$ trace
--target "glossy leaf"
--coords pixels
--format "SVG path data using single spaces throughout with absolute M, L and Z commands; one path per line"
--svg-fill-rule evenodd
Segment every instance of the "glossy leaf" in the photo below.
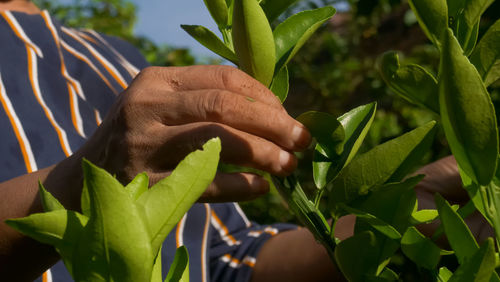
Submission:
M 189 257 L 187 249 L 185 246 L 180 246 L 176 251 L 174 258 L 167 276 L 164 282 L 189 282 Z
M 311 134 L 316 140 L 319 145 L 326 156 L 332 159 L 342 153 L 345 134 L 342 124 L 333 116 L 327 113 L 312 111 L 308 111 L 297 117 L 297 120 L 307 127 Z
M 230 49 L 212 32 L 206 28 L 202 26 L 196 25 L 181 25 L 182 28 L 195 39 L 201 44 L 210 50 L 222 57 L 232 62 L 238 66 L 238 59 L 235 53 Z
M 151 243 L 154 253 L 158 251 L 164 239 L 170 231 L 177 223 L 187 211 L 198 199 L 212 181 L 216 173 L 221 147 L 219 138 L 213 138 L 203 145 L 203 151 L 198 150 L 188 155 L 184 160 L 180 162 L 171 175 L 157 183 L 146 192 L 142 194 L 137 203 L 144 211 L 144 216 L 147 222 L 148 229 L 151 236 Z
M 440 109 L 444 131 L 452 152 L 461 168 L 476 182 L 482 185 L 487 185 L 492 179 L 496 169 L 498 152 L 498 132 L 495 111 L 489 95 L 478 72 L 465 56 L 451 30 L 448 29 L 444 37 L 441 55 L 439 89 Z
M 63 210 L 65 209 L 63 205 L 45 189 L 41 182 L 39 182 L 39 192 L 42 204 L 43 209 L 47 212 L 48 211 Z
M 270 87 L 270 89 L 280 100 L 283 104 L 288 94 L 289 88 L 289 79 L 288 68 L 285 66 L 276 74 Z
M 419 266 L 429 269 L 435 269 L 440 259 L 440 248 L 434 244 L 434 242 L 420 233 L 416 228 L 410 226 L 404 234 L 401 243 L 401 248 L 403 253 L 414 262 Z
M 148 190 L 149 182 L 149 178 L 146 173 L 140 173 L 128 184 L 124 187 L 134 201 L 138 199 L 142 194 Z
M 405 99 L 415 104 L 423 106 L 437 113 L 439 113 L 438 83 L 434 76 L 421 66 L 413 64 L 402 66 L 400 64 L 398 54 L 395 52 L 387 52 L 382 57 L 380 63 L 380 72 L 383 79 L 392 90 Z
M 329 183 L 334 180 L 340 172 L 353 158 L 356 154 L 369 130 L 375 115 L 376 109 L 376 103 L 372 103 L 366 105 L 360 106 L 346 113 L 337 119 L 341 124 L 344 129 L 345 135 L 342 153 L 340 155 L 336 155 L 329 157 L 321 145 L 317 145 L 313 157 L 313 174 L 316 186 L 319 188 L 325 187 Z
M 435 220 L 439 216 L 437 210 L 428 209 L 424 209 L 414 212 L 412 215 L 412 220 L 413 224 L 429 223 Z
M 330 202 L 330 207 L 334 207 L 336 203 L 347 202 L 367 193 L 376 186 L 387 182 L 396 182 L 400 180 L 413 168 L 430 146 L 435 130 L 435 122 L 432 121 L 399 137 L 377 146 L 371 150 L 356 158 L 347 166 L 343 170 L 334 181 L 332 190 L 329 196 Z
M 271 28 L 264 12 L 256 0 L 234 0 L 232 35 L 233 42 L 240 69 L 241 69 L 256 79 L 266 86 L 270 85 L 274 76 L 276 56 L 273 34 Z
M 356 282 L 359 281 L 365 281 L 365 275 L 375 275 L 378 264 L 378 251 L 376 238 L 372 232 L 368 231 L 366 232 L 359 233 L 341 242 L 335 249 L 335 257 L 338 263 L 339 268 L 347 280 Z
M 480 249 L 476 251 L 474 255 L 469 259 L 462 263 L 448 281 L 451 282 L 469 282 L 473 281 L 476 282 L 489 281 L 492 275 L 495 270 L 496 263 L 495 250 L 494 243 L 492 238 L 488 238 L 483 244 Z
M 93 280 L 100 281 L 104 280 L 125 281 L 150 281 L 153 264 L 155 256 L 151 248 L 150 237 L 145 224 L 131 198 L 120 183 L 110 174 L 85 160 L 83 164 L 84 174 L 84 185 L 88 191 L 90 202 L 90 218 L 82 233 L 81 238 L 74 252 L 73 269 L 75 280 Z
M 271 22 L 281 15 L 286 9 L 295 3 L 299 1 L 297 0 L 282 0 L 278 1 L 274 0 L 261 0 L 260 3 L 269 21 Z
M 488 86 L 500 78 L 500 20 L 497 20 L 488 30 L 482 38 L 472 54 L 470 59 L 478 71 L 484 82 L 485 86 Z
M 163 281 L 162 276 L 162 257 L 161 246 L 160 249 L 158 252 L 154 261 L 152 273 L 151 278 L 151 282 L 161 282 Z
M 289 61 L 318 28 L 335 14 L 335 9 L 332 7 L 325 7 L 313 10 L 300 12 L 292 16 L 277 26 L 273 32 L 276 49 L 276 71 L 280 70 L 282 66 L 285 66 Z
M 205 5 L 207 8 L 210 14 L 216 23 L 219 27 L 225 27 L 228 23 L 228 8 L 225 0 L 204 0 Z
M 441 44 L 441 39 L 444 33 L 448 26 L 448 10 L 446 0 L 409 0 L 408 2 L 410 6 L 417 18 L 420 26 L 428 38 L 439 48 Z
M 445 267 L 441 267 L 439 270 L 438 277 L 438 282 L 446 282 L 450 279 L 453 274 L 450 270 Z
M 437 209 L 449 243 L 455 253 L 460 264 L 462 264 L 473 256 L 479 248 L 471 232 L 461 217 L 451 207 L 447 201 L 438 194 L 436 194 L 435 198 Z

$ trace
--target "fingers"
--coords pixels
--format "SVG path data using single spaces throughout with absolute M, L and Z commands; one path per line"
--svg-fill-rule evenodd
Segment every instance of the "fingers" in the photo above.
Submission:
M 226 125 L 215 123 L 191 123 L 185 125 L 173 127 L 165 127 L 163 131 L 159 131 L 155 134 L 158 140 L 166 140 L 160 149 L 154 154 L 155 158 L 155 167 L 166 169 L 172 168 L 187 154 L 199 148 L 208 140 L 215 137 L 220 137 L 222 145 L 221 160 L 227 163 L 250 167 L 266 171 L 272 174 L 282 176 L 289 175 L 297 167 L 297 160 L 295 156 L 274 143 L 260 137 L 233 128 Z
M 291 117 L 284 111 L 279 111 L 264 103 L 257 101 L 251 101 L 242 96 L 229 91 L 211 90 L 194 90 L 194 91 L 170 93 L 165 95 L 159 95 L 157 103 L 158 114 L 163 123 L 167 125 L 179 125 L 203 121 L 221 123 L 242 131 L 250 133 L 272 141 L 277 144 L 289 150 L 297 151 L 306 149 L 311 140 L 311 136 L 302 124 Z M 164 110 L 166 109 L 175 109 L 175 111 Z
M 201 202 L 213 202 L 246 201 L 254 199 L 268 192 L 269 190 L 269 183 L 261 177 L 257 175 L 249 173 L 218 173 L 212 183 L 202 195 L 199 200 Z
M 284 110 L 278 98 L 266 87 L 242 71 L 230 66 L 192 66 L 188 67 L 171 67 L 167 68 L 155 67 L 149 68 L 143 71 L 144 76 L 150 76 L 154 78 L 159 79 L 165 83 L 164 88 L 173 92 L 178 91 L 184 91 L 210 89 L 214 89 L 227 90 L 260 102 L 267 104 L 275 109 Z

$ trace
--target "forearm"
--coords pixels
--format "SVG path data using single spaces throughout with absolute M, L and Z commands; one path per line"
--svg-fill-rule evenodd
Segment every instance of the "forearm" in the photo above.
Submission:
M 24 236 L 4 223 L 5 219 L 24 217 L 30 214 L 43 211 L 38 193 L 38 181 L 42 182 L 47 189 L 69 209 L 78 210 L 82 184 L 80 158 L 73 156 L 56 165 L 0 183 L 0 197 L 1 201 L 0 210 L 0 277 L 9 278 L 6 280 L 25 281 L 31 281 L 51 265 L 57 261 L 58 256 L 52 247 L 44 245 Z
M 335 267 L 323 246 L 315 240 L 311 232 L 305 228 L 284 232 L 275 236 L 265 243 L 259 253 L 251 281 L 345 281 L 339 270 Z M 344 239 L 352 236 L 355 220 L 355 216 L 346 216 L 339 220 L 335 234 L 337 238 Z

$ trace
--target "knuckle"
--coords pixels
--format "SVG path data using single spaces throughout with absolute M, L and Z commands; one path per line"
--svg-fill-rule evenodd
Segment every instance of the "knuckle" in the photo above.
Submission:
M 204 116 L 206 120 L 211 120 L 218 121 L 222 119 L 225 115 L 228 109 L 231 109 L 234 105 L 234 100 L 231 96 L 227 91 L 213 90 L 212 91 L 208 91 L 207 95 L 204 95 L 204 99 L 201 99 L 201 107 L 200 111 L 204 112 Z

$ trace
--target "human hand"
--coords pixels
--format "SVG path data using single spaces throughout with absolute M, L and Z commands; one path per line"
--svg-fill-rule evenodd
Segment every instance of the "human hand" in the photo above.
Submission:
M 221 162 L 256 168 L 277 175 L 288 175 L 295 169 L 297 161 L 292 151 L 305 149 L 312 139 L 304 126 L 289 116 L 281 105 L 278 99 L 264 86 L 246 74 L 232 67 L 224 66 L 194 66 L 189 67 L 169 68 L 153 67 L 143 70 L 119 97 L 96 132 L 77 154 L 87 158 L 116 176 L 123 183 L 129 182 L 138 172 L 147 172 L 152 182 L 156 182 L 169 174 L 186 155 L 214 137 L 220 137 L 222 142 Z M 268 184 L 262 177 L 248 173 L 218 173 L 213 183 L 201 197 L 201 201 L 233 201 L 248 200 L 268 191 Z
M 457 204 L 461 206 L 465 205 L 470 199 L 465 189 L 463 188 L 456 161 L 453 156 L 448 156 L 425 166 L 418 170 L 415 174 L 425 174 L 425 177 L 415 188 L 418 200 L 418 209 L 435 209 L 434 195 L 437 193 L 441 194 L 451 204 Z M 476 211 L 465 219 L 465 221 L 475 238 L 480 242 L 484 241 L 486 238 L 494 236 L 493 229 L 480 213 Z M 423 224 L 419 226 L 419 230 L 430 237 L 439 225 L 439 221 L 428 224 Z

